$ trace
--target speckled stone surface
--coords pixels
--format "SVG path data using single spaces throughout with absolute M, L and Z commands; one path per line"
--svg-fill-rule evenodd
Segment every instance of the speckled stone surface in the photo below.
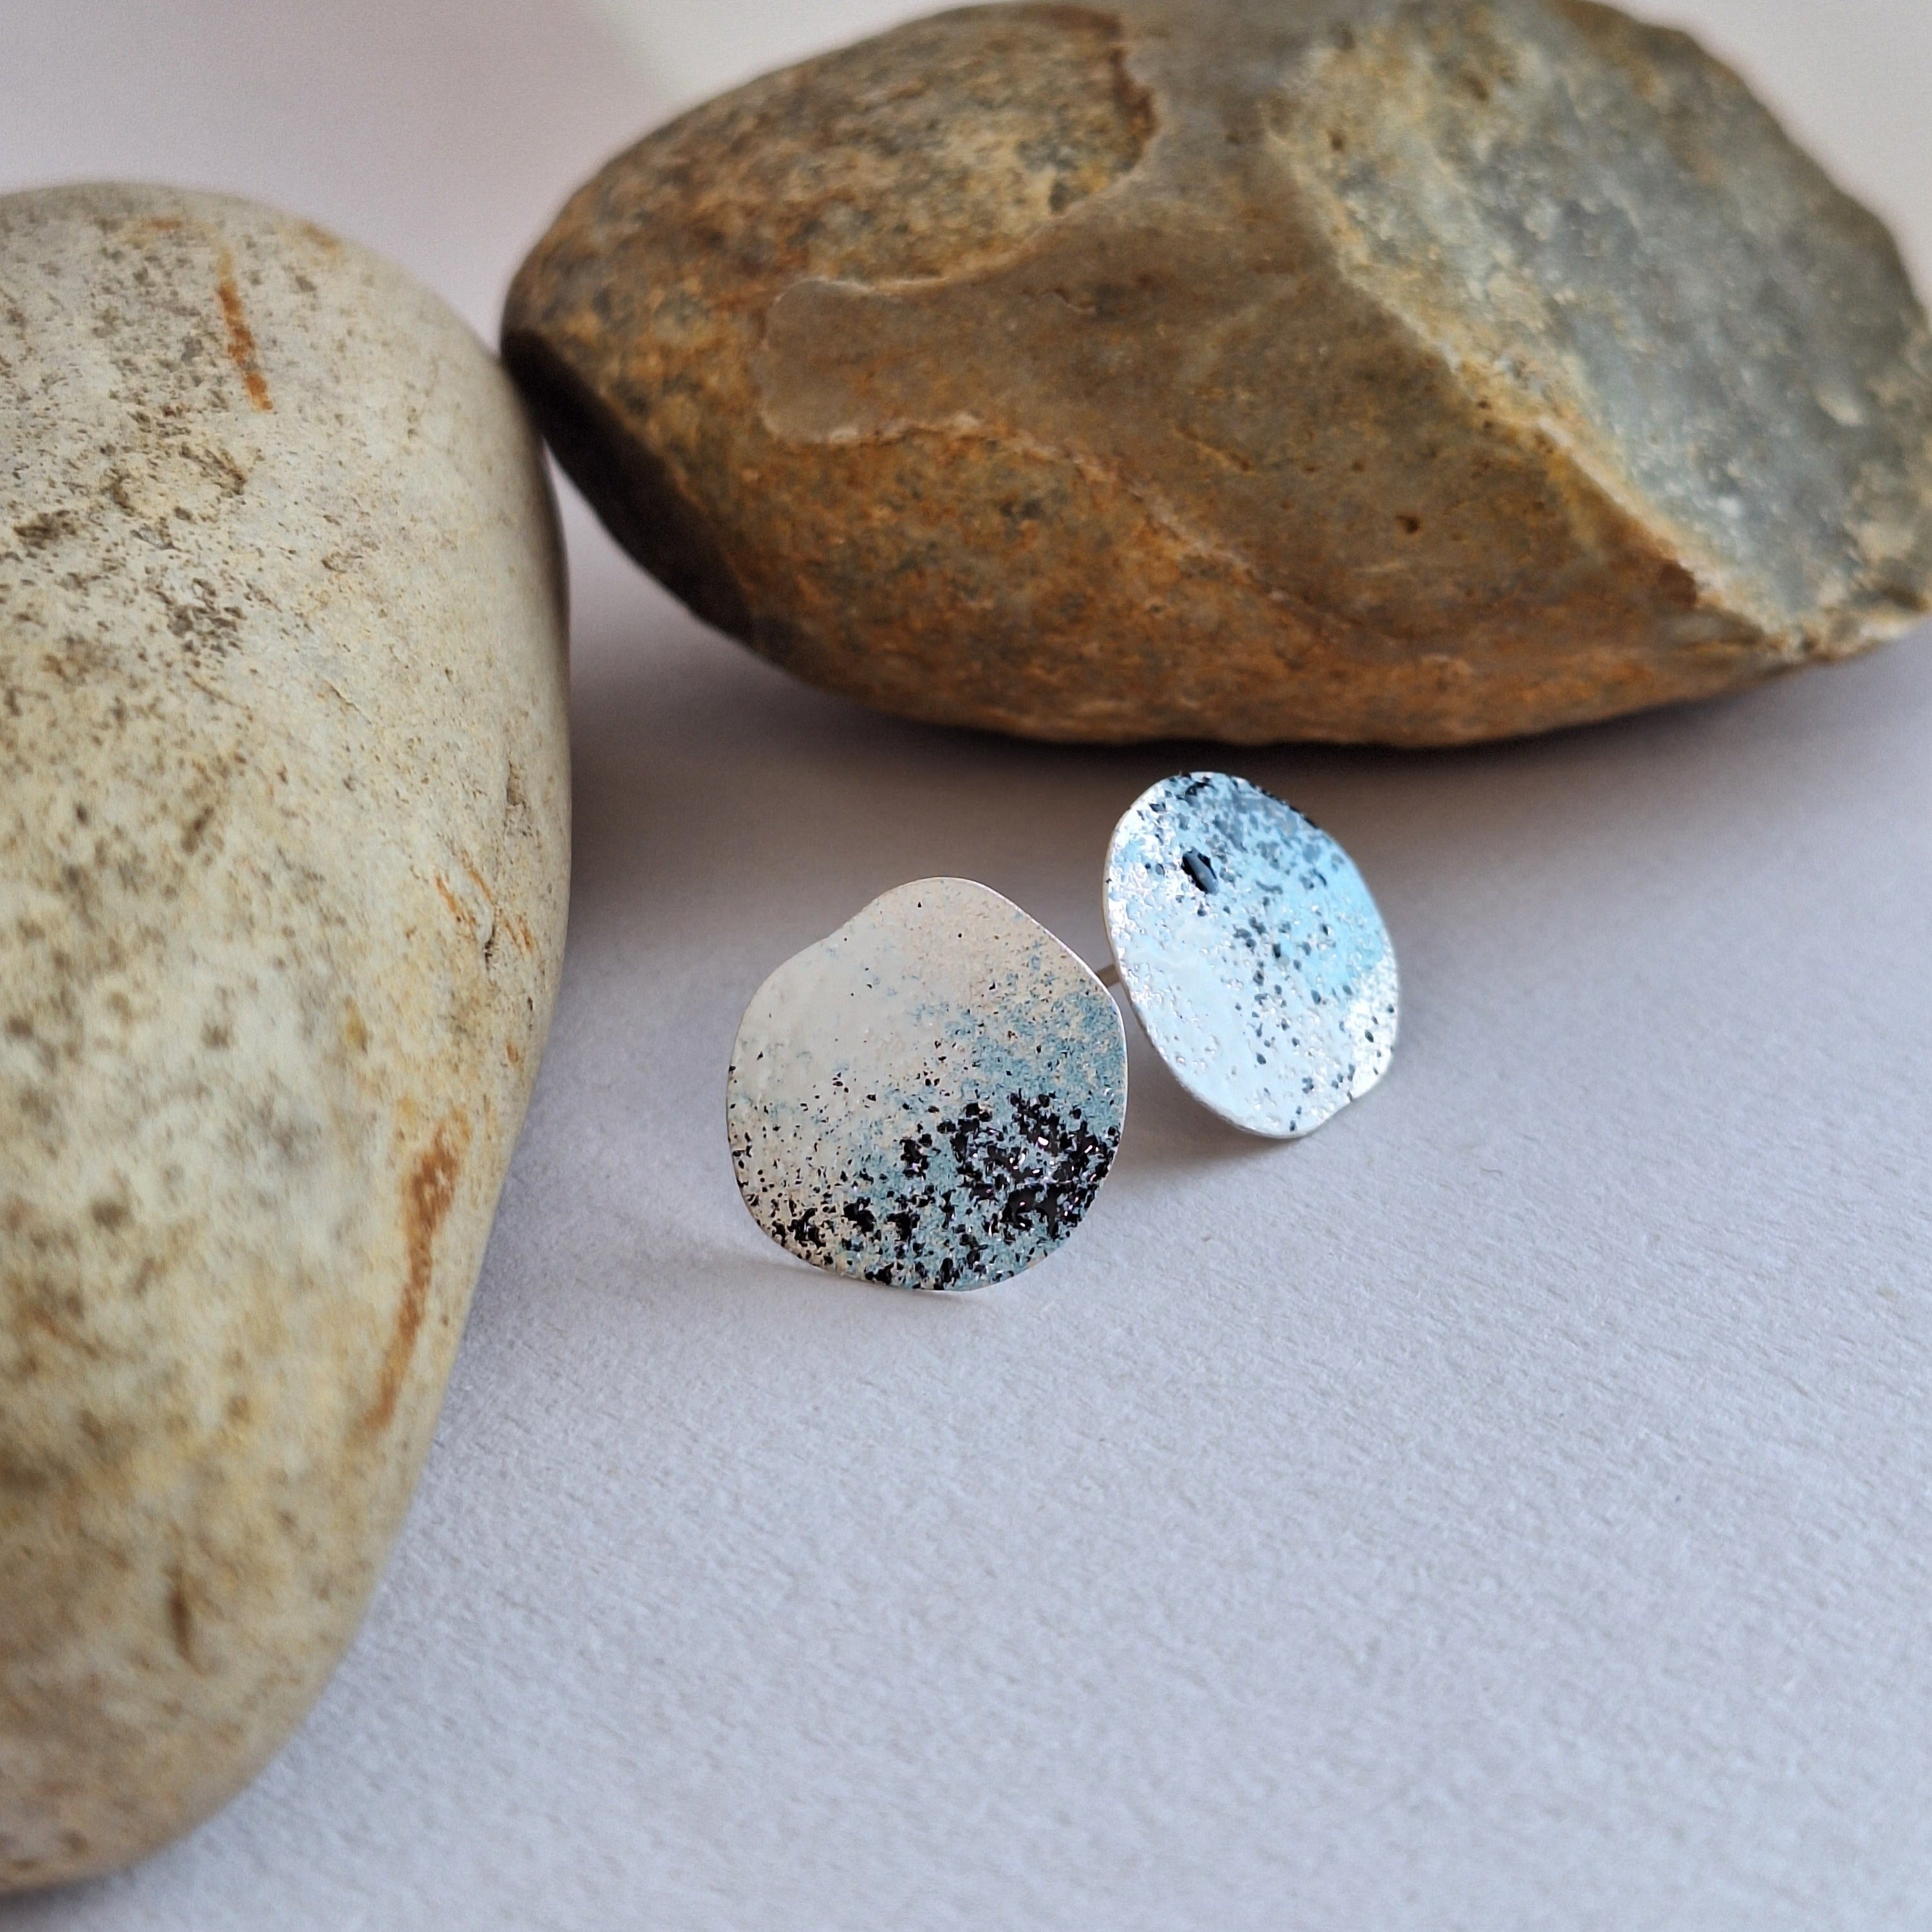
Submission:
M 0 200 L 0 1892 L 121 1864 L 200 1820 L 262 1765 L 306 1710 L 350 1639 L 405 1508 L 426 1448 L 549 1018 L 565 925 L 568 814 L 562 595 L 554 520 L 532 436 L 502 372 L 450 312 L 394 268 L 320 231 L 244 202 L 151 188 L 92 187 Z
M 1926 610 L 1932 586 L 1932 357 L 1924 318 L 1887 233 L 1794 147 L 1736 76 L 1684 38 L 1577 0 L 1133 0 L 1117 8 L 982 8 L 934 16 L 743 88 L 690 112 L 615 160 L 572 200 L 515 280 L 503 345 L 557 452 L 622 542 L 706 619 L 812 681 L 908 715 L 1065 740 L 1172 736 L 1452 743 L 1559 726 L 1730 690 L 1898 634 Z
M 938 878 L 906 884 L 878 898 L 830 938 L 789 960 L 764 982 L 748 1008 L 735 1040 L 728 1084 L 727 1128 L 737 1184 L 754 1220 L 782 1246 L 817 1266 L 891 1286 L 964 1290 L 1006 1280 L 1040 1262 L 1070 1237 L 1091 1205 L 1120 1144 L 1127 1093 L 1124 1031 L 1118 1010 L 1096 976 L 1048 931 L 996 892 L 970 880 Z
M 1259 1136 L 1288 1139 L 1310 1132 L 1380 1081 L 1392 1060 L 1399 1022 L 1396 958 L 1383 920 L 1359 871 L 1336 842 L 1284 802 L 1238 776 L 1205 772 L 1179 775 L 1150 788 L 1120 818 L 1109 843 L 1102 894 L 1106 927 L 1124 988 L 1156 1052 L 1186 1088 L 1221 1117 Z

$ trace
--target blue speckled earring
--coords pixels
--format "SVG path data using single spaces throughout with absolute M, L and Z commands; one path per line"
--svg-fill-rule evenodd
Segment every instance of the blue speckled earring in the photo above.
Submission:
M 1093 1203 L 1119 1145 L 1127 1093 L 1124 1031 L 1106 985 L 1121 985 L 1156 1052 L 1188 1090 L 1218 1114 L 1255 1133 L 1287 1139 L 1306 1133 L 1376 1083 L 1390 1064 L 1396 1028 L 1396 968 L 1384 923 L 1356 868 L 1334 842 L 1269 794 L 1223 774 L 1166 779 L 1139 798 L 1116 826 L 1106 860 L 1103 909 L 1117 963 L 1097 975 L 1021 909 L 984 886 L 958 878 L 920 880 L 886 894 L 766 980 L 741 1021 L 728 1080 L 727 1129 L 737 1182 L 753 1218 L 782 1247 L 819 1267 L 884 1283 L 965 1289 L 1010 1278 L 1068 1239 Z
M 1354 865 L 1336 843 L 1280 800 L 1238 777 L 1204 772 L 1168 778 L 1144 793 L 1117 824 L 1105 872 L 1104 914 L 1120 982 L 1151 1044 L 1184 1086 L 1213 1112 L 1256 1135 L 1288 1139 L 1307 1134 L 1379 1082 L 1391 1061 L 1398 1022 L 1398 976 L 1394 950 L 1380 913 Z

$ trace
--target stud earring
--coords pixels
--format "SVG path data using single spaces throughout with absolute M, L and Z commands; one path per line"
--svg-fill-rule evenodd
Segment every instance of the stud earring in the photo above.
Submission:
M 1119 979 L 1152 1046 L 1182 1085 L 1214 1112 L 1257 1136 L 1289 1139 L 1307 1134 L 1381 1079 L 1393 1057 L 1398 1022 L 1398 974 L 1385 924 L 1358 869 L 1336 842 L 1278 799 L 1238 777 L 1204 772 L 1167 778 L 1143 794 L 1118 823 L 1107 852 L 1102 905 Z
M 1124 1034 L 1118 1010 L 1097 976 L 1046 928 L 991 889 L 966 880 L 938 878 L 902 886 L 875 900 L 837 932 L 779 967 L 755 994 L 739 1027 L 728 1082 L 727 1130 L 739 1187 L 754 1220 L 782 1247 L 820 1267 L 890 1285 L 966 1289 L 1010 1277 L 1060 1246 L 1084 1216 L 1113 1161 L 1124 1124 L 1127 1083 Z
M 752 1000 L 739 1028 L 727 1084 L 727 1126 L 736 1179 L 752 1216 L 778 1244 L 819 1267 L 895 1286 L 967 1289 L 1010 1278 L 1061 1245 L 1090 1208 L 1118 1148 L 1127 1096 L 1124 1030 L 1107 986 L 1120 986 L 1156 1050 L 1186 1089 L 1216 1114 L 1255 1133 L 1285 1138 L 1304 1135 L 1372 1086 L 1389 1066 L 1398 1022 L 1396 968 L 1384 926 L 1360 876 L 1339 846 L 1278 799 L 1224 774 L 1192 774 L 1166 780 L 1142 795 L 1117 824 L 1108 851 L 1102 903 L 1115 962 L 1096 973 L 1010 900 L 971 880 L 935 878 L 898 887 L 772 974 Z

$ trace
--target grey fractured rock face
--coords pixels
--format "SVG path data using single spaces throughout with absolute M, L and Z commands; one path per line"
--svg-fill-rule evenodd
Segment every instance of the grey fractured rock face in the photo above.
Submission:
M 1888 235 L 1791 143 L 1739 80 L 1684 37 L 1579 0 L 1132 0 L 1115 8 L 1018 5 L 941 14 L 740 89 L 686 116 L 617 158 L 574 198 L 518 276 L 505 316 L 504 351 L 560 455 L 622 542 L 704 616 L 812 680 L 903 713 L 1062 739 L 1124 740 L 1166 734 L 1448 743 L 1565 724 L 1733 688 L 1897 634 L 1932 598 L 1932 353 L 1924 317 Z
M 240 201 L 145 187 L 91 187 L 0 198 L 0 1894 L 105 1870 L 184 1831 L 234 1792 L 293 1729 L 349 1641 L 404 1510 L 428 1444 L 550 1015 L 564 933 L 568 811 L 562 563 L 538 445 L 503 373 L 446 308 L 392 268 L 316 229 Z

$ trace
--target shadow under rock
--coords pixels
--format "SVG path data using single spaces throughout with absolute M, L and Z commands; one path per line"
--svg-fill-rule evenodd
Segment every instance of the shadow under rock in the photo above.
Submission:
M 572 533 L 593 590 L 580 624 L 574 717 L 578 820 L 573 945 L 619 941 L 628 970 L 644 956 L 676 960 L 709 989 L 704 1024 L 728 1030 L 738 1005 L 770 969 L 897 884 L 940 873 L 975 878 L 1009 896 L 1096 964 L 1106 956 L 1099 895 L 1104 850 L 1114 819 L 1146 785 L 1178 770 L 1231 769 L 1288 798 L 1348 848 L 1382 904 L 1403 964 L 1403 1058 L 1426 1052 L 1439 1027 L 1436 1003 L 1491 970 L 1522 970 L 1522 952 L 1598 893 L 1698 890 L 1741 839 L 1762 845 L 1766 819 L 1803 815 L 1813 795 L 1932 709 L 1932 656 L 1910 644 L 1822 675 L 1792 679 L 1742 696 L 1534 739 L 1445 752 L 1172 743 L 1115 748 L 1040 745 L 887 718 L 800 684 L 701 626 L 610 551 L 601 532 Z M 1229 1126 L 1195 1102 L 1146 1047 L 1130 1019 L 1132 1112 L 1118 1173 L 1294 1156 Z
M 829 931 L 872 896 L 910 878 L 948 872 L 977 878 L 1014 898 L 1091 959 L 1104 957 L 1099 909 L 1101 866 L 1113 821 L 1144 786 L 1180 770 L 1232 770 L 1286 797 L 1346 845 L 1396 924 L 1408 900 L 1480 885 L 1493 868 L 1534 852 L 1582 852 L 1600 837 L 1662 821 L 1689 832 L 1787 803 L 1800 766 L 1828 772 L 1853 740 L 1932 706 L 1932 670 L 1923 636 L 1828 674 L 1786 680 L 1748 694 L 1535 738 L 1443 752 L 1318 746 L 1246 748 L 1189 741 L 1117 748 L 1042 745 L 890 718 L 802 685 L 704 628 L 651 586 L 630 600 L 626 636 L 604 635 L 583 652 L 574 723 L 578 812 L 577 896 L 592 911 L 609 894 L 648 894 L 664 927 L 718 893 L 768 904 L 775 934 L 794 907 L 807 919 L 799 944 Z
M 603 652 L 578 686 L 573 726 L 578 815 L 576 893 L 593 914 L 608 894 L 647 894 L 665 926 L 722 896 L 764 907 L 776 933 L 796 909 L 799 944 L 830 930 L 878 893 L 912 878 L 950 873 L 981 879 L 1053 924 L 1055 908 L 1090 902 L 1090 932 L 1062 934 L 1078 949 L 1097 940 L 1100 862 L 1114 817 L 1142 786 L 1170 767 L 1161 754 L 1037 746 L 884 716 L 803 686 L 668 608 L 627 652 Z

